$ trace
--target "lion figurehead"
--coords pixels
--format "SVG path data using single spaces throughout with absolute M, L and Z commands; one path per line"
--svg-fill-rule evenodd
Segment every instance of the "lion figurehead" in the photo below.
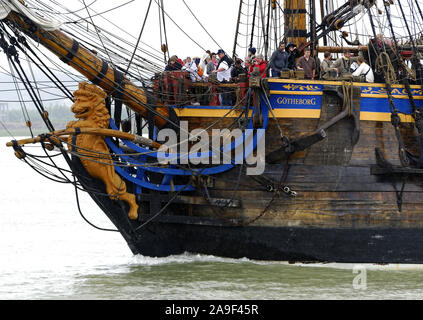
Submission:
M 71 110 L 79 120 L 87 120 L 94 123 L 96 128 L 107 128 L 109 124 L 110 116 L 105 104 L 106 93 L 100 88 L 92 84 L 89 84 L 85 82 L 79 83 L 79 88 L 74 93 L 74 103 Z

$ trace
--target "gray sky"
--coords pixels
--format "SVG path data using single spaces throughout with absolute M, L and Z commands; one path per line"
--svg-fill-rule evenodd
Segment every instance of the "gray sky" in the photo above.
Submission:
M 220 47 L 232 54 L 236 23 L 238 18 L 239 0 L 163 0 L 165 10 L 170 17 L 166 16 L 166 25 L 170 55 L 177 54 L 181 59 L 190 56 L 201 56 L 205 53 L 202 48 L 217 51 Z M 28 3 L 40 8 L 42 2 L 47 3 L 60 13 L 53 15 L 61 20 L 68 18 L 77 19 L 75 15 L 71 15 L 63 7 L 68 8 L 81 18 L 90 21 L 84 2 L 90 7 L 90 13 L 95 24 L 135 44 L 142 26 L 149 2 L 148 0 L 69 0 L 61 2 L 60 0 L 27 0 Z M 162 57 L 160 50 L 161 42 L 160 37 L 158 0 L 152 0 L 151 9 L 141 41 L 150 45 L 149 51 L 155 51 L 156 55 Z M 362 18 L 358 17 L 355 24 L 351 23 L 345 26 L 342 30 L 370 35 L 371 30 L 366 17 Z M 398 36 L 406 36 L 404 26 L 397 8 L 393 8 L 393 19 L 398 31 Z M 384 15 L 374 17 L 377 25 L 382 27 L 376 31 L 389 36 L 390 32 Z M 0 67 L 10 70 L 3 52 L 0 56 Z M 414 30 L 422 29 L 422 23 L 418 23 L 418 16 L 415 11 L 413 16 L 417 18 L 416 22 L 410 26 Z M 206 33 L 184 4 L 186 3 L 210 35 Z M 245 47 L 249 44 L 249 37 L 241 37 L 239 41 Z M 246 48 L 238 48 L 237 53 L 241 58 L 246 55 Z M 54 61 L 62 66 L 66 67 L 56 56 L 49 55 Z M 80 20 L 79 26 L 88 27 L 87 23 Z M 335 7 L 346 1 L 335 0 Z M 243 0 L 247 4 L 253 4 L 255 0 Z M 126 5 L 115 10 L 107 11 L 126 3 Z M 185 35 L 176 25 L 183 29 L 189 36 Z M 48 11 L 39 11 L 48 16 Z M 4 75 L 0 75 L 0 80 L 4 80 Z M 13 95 L 12 91 L 3 95 Z M 189 37 L 193 38 L 198 44 L 194 43 Z M 240 31 L 246 35 L 246 29 Z M 67 29 L 73 25 L 65 25 Z M 142 43 L 139 47 L 146 47 Z M 320 21 L 320 13 L 317 20 Z M 241 26 L 247 28 L 246 24 Z M 244 8 L 244 12 L 248 9 Z
M 232 52 L 239 7 L 239 0 L 152 0 L 149 16 L 141 40 L 153 47 L 157 54 L 161 56 L 160 47 L 164 40 L 160 41 L 159 14 L 158 2 L 163 1 L 165 11 L 170 16 L 165 16 L 168 42 L 170 54 L 175 54 L 183 58 L 187 56 L 200 56 L 204 53 L 203 49 L 208 49 L 215 52 L 221 47 L 231 54 Z M 32 3 L 39 8 L 44 8 L 39 4 L 43 2 L 53 6 L 56 10 L 65 14 L 56 16 L 61 20 L 68 17 L 75 19 L 75 15 L 69 15 L 64 7 L 69 9 L 82 18 L 90 19 L 84 4 L 90 7 L 90 13 L 95 24 L 120 36 L 127 39 L 132 43 L 136 43 L 150 0 L 69 0 L 65 1 L 45 0 L 27 0 L 27 3 Z M 350 22 L 342 29 L 351 33 L 372 34 L 367 18 L 360 19 L 360 14 L 353 26 Z M 246 55 L 250 37 L 240 36 L 239 42 L 244 48 L 238 47 L 237 54 L 242 57 Z M 386 20 L 383 15 L 375 17 L 377 26 L 384 28 L 381 32 L 389 35 Z M 400 15 L 397 8 L 393 9 L 394 23 L 402 28 L 397 36 L 404 35 L 402 22 L 394 17 Z M 252 15 L 252 9 L 248 10 L 246 4 L 253 4 L 255 0 L 244 0 L 243 12 Z M 247 26 L 242 23 L 240 33 L 247 34 Z M 334 0 L 335 9 L 346 1 Z M 197 22 L 187 7 L 189 7 L 204 27 Z M 320 21 L 320 11 L 317 7 L 317 20 Z M 183 29 L 189 36 L 185 35 L 176 25 Z M 411 27 L 415 29 L 419 28 L 419 23 Z M 267 0 L 258 0 L 264 4 Z M 195 40 L 197 44 L 188 38 L 190 37 Z M 85 22 L 78 23 L 84 27 Z M 63 8 L 60 8 L 60 3 L 63 3 Z M 110 10 L 124 4 L 115 10 Z M 245 16 L 243 22 L 247 22 Z M 207 30 L 210 36 L 202 28 Z M 115 26 L 106 20 L 111 21 Z
M 85 0 L 85 4 L 90 5 L 90 14 L 95 24 L 135 44 L 142 26 L 149 2 L 149 0 L 97 0 Z M 175 22 L 174 24 L 166 15 L 166 25 L 168 41 L 171 55 L 175 54 L 183 58 L 187 56 L 200 56 L 204 53 L 202 49 L 179 30 L 175 23 L 185 31 L 201 46 L 212 51 L 217 51 L 218 47 L 202 28 L 195 20 L 187 8 L 181 0 L 164 0 L 164 9 Z M 232 52 L 234 34 L 239 4 L 239 0 L 214 0 L 210 2 L 194 0 L 184 0 L 210 34 L 224 48 Z M 152 0 L 150 12 L 141 40 L 151 46 L 154 50 L 158 50 L 157 54 L 161 56 L 160 50 L 161 44 L 159 22 L 159 8 L 156 2 Z M 87 11 L 84 6 L 83 0 L 68 0 L 62 4 L 80 17 L 89 19 Z M 2 94 L 1 100 L 17 100 L 16 92 L 13 92 L 14 84 L 3 84 L 1 88 L 11 90 Z M 1 72 L 9 71 L 9 66 L 5 54 L 0 52 L 0 67 L 4 68 Z M 52 60 L 76 74 L 73 69 L 69 68 L 56 57 L 47 50 L 43 50 Z M 99 15 L 95 13 L 100 13 L 116 7 L 124 3 L 128 4 L 115 10 Z M 66 14 L 62 15 L 55 15 L 60 21 L 69 16 L 75 19 L 74 15 Z M 34 70 L 37 79 L 47 80 L 41 73 Z M 0 81 L 5 82 L 11 80 L 5 75 L 0 73 Z M 40 13 L 47 16 L 50 12 L 44 11 L 37 2 L 36 7 L 40 9 Z M 65 14 L 65 9 L 55 5 L 54 9 Z M 53 5 L 55 4 L 47 0 L 42 0 L 45 4 Z M 22 66 L 29 71 L 27 63 L 23 62 Z M 86 26 L 86 22 L 79 22 L 81 26 Z M 46 95 L 51 100 L 57 97 Z M 34 2 L 27 2 L 30 7 Z M 224 6 L 225 10 L 218 9 Z
M 215 40 L 219 44 L 227 50 L 232 51 L 239 5 L 239 0 L 215 0 L 211 1 L 193 0 L 184 0 L 191 9 L 203 26 Z M 142 26 L 149 2 L 149 0 L 136 0 L 117 10 L 107 13 L 102 16 L 92 17 L 95 23 L 123 35 L 121 31 L 106 22 L 103 18 L 109 19 L 137 38 Z M 218 46 L 207 34 L 193 17 L 182 0 L 164 0 L 164 8 L 170 17 L 202 47 L 217 52 Z M 192 55 L 201 55 L 204 51 L 180 31 L 176 25 L 165 15 L 169 49 L 171 54 L 176 54 L 181 57 Z M 144 32 L 141 40 L 151 45 L 156 49 L 160 50 L 159 16 L 158 18 L 159 8 L 157 3 L 153 0 Z M 98 12 L 104 11 L 126 1 L 107 1 L 101 0 L 93 4 L 92 9 Z M 81 8 L 80 0 L 67 0 L 65 6 L 73 8 Z M 86 9 L 79 12 L 82 16 L 87 17 Z M 85 0 L 87 4 L 91 0 Z

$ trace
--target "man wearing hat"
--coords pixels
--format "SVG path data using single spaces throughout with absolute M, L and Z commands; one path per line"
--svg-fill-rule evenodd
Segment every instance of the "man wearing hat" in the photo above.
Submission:
M 218 82 L 229 81 L 231 77 L 231 67 L 233 63 L 232 59 L 229 58 L 222 49 L 219 49 L 217 53 L 217 54 L 219 58 L 219 62 L 216 70 L 212 72 L 217 74 L 217 78 Z M 221 103 L 224 105 L 232 105 L 232 101 L 230 95 L 231 94 L 226 91 L 228 90 L 223 90 L 222 94 L 221 95 Z
M 297 69 L 296 68 L 296 59 L 300 57 L 300 54 L 295 44 L 291 43 L 288 43 L 286 47 L 286 48 L 288 55 L 288 69 L 293 70 Z
M 233 63 L 232 59 L 229 58 L 222 49 L 219 49 L 217 53 L 217 54 L 219 58 L 219 62 L 216 70 L 212 71 L 217 74 L 217 80 L 220 82 L 225 81 L 223 80 L 229 81 L 231 76 L 231 67 Z
M 250 59 L 250 61 L 253 61 L 255 57 L 256 51 L 257 50 L 253 47 L 252 47 L 250 48 L 249 48 L 248 52 L 248 56 Z

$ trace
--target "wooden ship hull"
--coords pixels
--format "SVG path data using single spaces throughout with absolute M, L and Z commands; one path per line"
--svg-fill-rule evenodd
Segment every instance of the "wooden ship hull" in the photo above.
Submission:
M 279 163 L 266 163 L 266 171 L 259 177 L 249 177 L 235 168 L 208 180 L 207 196 L 198 191 L 184 192 L 176 198 L 165 192 L 151 190 L 138 193 L 137 199 L 142 211 L 137 222 L 129 222 L 122 213 L 122 207 L 105 197 L 93 197 L 122 233 L 133 253 L 151 256 L 164 256 L 189 252 L 237 258 L 245 257 L 253 259 L 295 261 L 326 261 L 365 263 L 423 263 L 423 255 L 420 249 L 423 239 L 421 170 L 401 167 L 397 140 L 388 105 L 386 90 L 383 84 L 353 83 L 360 93 L 355 101 L 359 119 L 350 114 L 325 130 L 326 137 Z M 345 83 L 333 81 L 319 81 L 284 79 L 267 79 L 269 87 L 269 98 L 275 118 L 269 117 L 266 132 L 266 150 L 277 150 L 282 145 L 277 122 L 288 137 L 298 138 L 310 135 L 343 111 L 343 101 L 332 93 L 342 88 Z M 199 105 L 179 108 L 177 112 L 181 120 L 187 120 L 192 128 L 209 125 L 232 107 Z M 417 134 L 410 115 L 411 107 L 403 86 L 394 84 L 392 91 L 395 101 L 404 113 L 400 130 L 406 146 L 417 153 Z M 423 102 L 423 95 L 420 86 L 412 86 L 415 102 L 420 106 Z M 275 191 L 285 173 L 282 185 L 297 193 L 295 197 L 282 190 L 275 197 Z M 136 190 L 138 185 L 127 180 L 130 190 Z M 172 202 L 159 216 L 155 215 L 173 198 Z M 88 189 L 99 182 L 85 181 Z M 376 147 L 382 152 L 383 158 L 377 157 Z M 147 226 L 136 229 L 147 222 Z
M 263 174 L 255 176 L 245 174 L 246 166 L 232 163 L 213 166 L 148 165 L 157 160 L 156 148 L 141 146 L 124 137 L 116 117 L 110 121 L 109 132 L 120 132 L 114 139 L 101 132 L 108 149 L 107 159 L 115 164 L 114 171 L 124 183 L 127 191 L 135 197 L 138 214 L 137 219 L 127 218 L 130 204 L 107 192 L 105 181 L 94 177 L 77 154 L 68 159 L 56 133 L 31 140 L 45 143 L 45 139 L 55 137 L 50 143 L 61 149 L 81 187 L 86 190 L 118 229 L 135 255 L 164 256 L 186 252 L 238 258 L 270 260 L 372 263 L 423 263 L 423 209 L 422 188 L 421 137 L 414 122 L 415 109 L 423 106 L 423 94 L 421 86 L 373 84 L 348 81 L 318 81 L 284 78 L 254 78 L 236 83 L 192 83 L 186 72 L 165 72 L 158 75 L 150 92 L 133 84 L 120 72 L 59 30 L 46 31 L 13 10 L 4 21 L 44 46 L 105 91 L 117 101 L 122 101 L 148 123 L 150 140 L 155 140 L 158 129 L 174 127 L 183 121 L 188 121 L 188 132 L 199 128 L 218 129 L 233 128 L 252 129 L 255 136 L 252 143 L 256 145 L 260 129 L 265 130 L 266 165 Z M 306 41 L 305 9 L 294 1 L 304 19 L 292 29 L 290 37 L 300 44 Z M 229 89 L 234 93 L 235 106 L 221 106 L 218 94 Z M 60 133 L 67 133 L 75 151 L 78 122 Z M 21 159 L 25 156 L 21 146 L 28 141 L 9 143 Z M 393 117 L 392 101 L 400 117 Z

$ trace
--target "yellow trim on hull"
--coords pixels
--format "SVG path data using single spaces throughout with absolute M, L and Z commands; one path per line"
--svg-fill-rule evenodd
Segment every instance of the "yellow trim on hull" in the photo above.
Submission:
M 292 83 L 307 84 L 326 85 L 324 84 L 331 85 L 341 85 L 344 83 L 341 81 L 336 81 L 314 80 L 306 80 L 288 79 L 284 79 L 268 78 L 268 82 L 271 83 Z M 374 87 L 383 88 L 387 86 L 385 84 L 377 83 L 365 83 L 353 82 L 353 85 L 359 87 Z M 405 88 L 405 85 L 394 84 L 390 86 L 393 88 Z M 418 85 L 411 85 L 409 86 L 413 89 L 420 89 L 422 88 Z
M 360 114 L 360 120 L 365 121 L 375 121 L 390 122 L 391 120 L 391 113 L 370 112 L 363 112 L 363 110 Z M 410 122 L 414 122 L 413 116 L 409 115 L 399 114 L 401 121 L 409 123 Z
M 227 118 L 234 118 L 238 117 L 241 113 L 238 111 L 232 111 L 228 116 L 229 109 L 201 109 L 185 108 L 179 109 L 181 108 L 176 108 L 174 109 L 178 117 L 223 117 L 226 115 Z M 250 113 L 250 117 L 252 113 L 252 111 L 251 110 Z
M 309 109 L 273 109 L 274 117 L 281 118 L 287 118 L 310 119 L 320 119 L 321 110 Z M 213 118 L 219 118 L 224 116 L 229 110 L 209 109 L 196 109 L 186 108 L 184 109 L 175 109 L 175 111 L 179 117 L 185 118 L 190 117 Z M 360 120 L 365 121 L 374 121 L 391 122 L 391 113 L 371 112 L 366 112 L 362 111 L 360 114 Z M 411 115 L 406 115 L 400 114 L 401 121 L 404 122 L 414 122 L 414 121 Z M 227 117 L 230 118 L 234 118 L 239 117 L 240 113 L 236 111 L 232 111 Z
M 287 95 L 316 95 L 320 96 L 324 94 L 323 93 L 322 91 L 316 92 L 309 91 L 311 92 L 305 91 L 284 91 L 272 90 L 271 89 L 270 94 Z
M 221 109 L 198 109 L 186 108 L 184 109 L 174 109 L 178 117 L 205 117 L 216 118 L 225 116 L 229 110 Z M 309 109 L 273 109 L 274 115 L 278 118 L 309 118 L 316 119 L 320 118 L 321 110 Z M 236 111 L 233 111 L 226 117 L 231 118 L 239 117 L 240 113 Z M 250 110 L 250 117 L 252 113 Z
M 375 98 L 384 99 L 388 99 L 388 95 L 382 94 L 361 94 L 361 97 L 364 98 Z M 392 95 L 393 98 L 398 99 L 409 99 L 407 95 Z M 414 100 L 423 100 L 423 96 L 413 96 Z
M 276 118 L 306 118 L 319 119 L 320 117 L 321 111 L 319 108 L 318 110 L 314 109 L 273 109 L 273 112 Z
M 215 108 L 211 109 L 203 108 L 175 108 L 176 115 L 182 118 L 196 117 L 203 118 L 218 118 L 222 117 L 235 118 L 240 115 L 240 111 L 233 111 L 228 114 L 229 109 L 221 109 Z M 277 118 L 319 119 L 321 114 L 321 109 L 300 109 L 276 108 L 272 111 Z M 342 81 L 315 81 L 307 80 L 281 79 L 269 78 L 269 82 L 292 84 L 292 83 L 309 85 L 313 84 L 318 85 L 328 84 L 333 85 L 342 85 Z M 391 114 L 388 112 L 376 112 L 362 111 L 360 114 L 360 120 L 367 121 L 372 121 L 391 122 Z M 307 91 L 271 90 L 270 94 L 274 95 L 315 96 L 323 96 L 323 91 Z M 368 87 L 383 88 L 386 84 L 374 83 L 352 83 L 357 87 Z M 362 93 L 361 98 L 387 99 L 389 97 L 385 94 L 368 94 Z M 411 115 L 406 115 L 400 114 L 401 122 L 412 122 L 414 121 Z M 408 95 L 394 95 L 392 96 L 396 99 L 408 99 Z M 417 89 L 421 90 L 421 86 L 411 85 L 411 89 Z M 392 88 L 404 88 L 404 85 L 392 85 Z M 423 100 L 423 96 L 413 96 L 417 100 Z

